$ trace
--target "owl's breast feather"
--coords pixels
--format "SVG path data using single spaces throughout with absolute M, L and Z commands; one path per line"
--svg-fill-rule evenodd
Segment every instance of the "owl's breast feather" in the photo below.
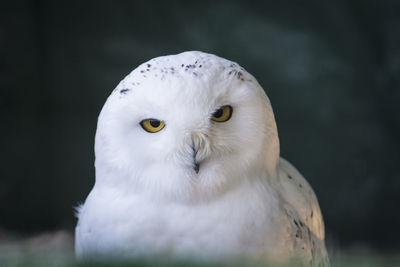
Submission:
M 138 195 L 121 197 L 112 189 L 94 187 L 78 214 L 79 221 L 76 231 L 76 253 L 78 258 L 105 256 L 130 258 L 151 255 L 171 255 L 179 257 L 226 256 L 249 256 L 275 254 L 279 247 L 278 237 L 282 223 L 282 214 L 278 206 L 278 200 L 274 192 L 267 192 L 265 186 L 253 184 L 247 184 L 227 193 L 215 200 L 202 203 L 193 204 L 170 202 L 156 202 L 148 195 Z

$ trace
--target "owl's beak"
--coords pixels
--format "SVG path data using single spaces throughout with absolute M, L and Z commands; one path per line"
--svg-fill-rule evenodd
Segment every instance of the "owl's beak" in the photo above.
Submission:
M 199 172 L 200 164 L 199 163 L 195 163 L 194 169 L 197 175 Z
M 199 173 L 200 163 L 198 163 L 196 159 L 197 151 L 198 147 L 197 149 L 195 143 L 192 138 L 192 143 L 193 163 L 193 167 L 197 175 Z
M 200 164 L 211 152 L 211 150 L 209 138 L 207 134 L 203 131 L 197 131 L 192 134 L 192 149 L 193 163 L 193 167 L 196 173 L 199 173 L 200 168 Z

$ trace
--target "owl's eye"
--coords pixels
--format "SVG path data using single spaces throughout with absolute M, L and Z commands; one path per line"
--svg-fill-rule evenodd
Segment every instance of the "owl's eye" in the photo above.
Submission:
M 162 121 L 155 119 L 146 119 L 142 121 L 141 120 L 140 124 L 145 131 L 152 133 L 158 132 L 162 130 L 165 126 L 165 125 L 164 121 Z
M 223 106 L 217 110 L 212 114 L 211 119 L 216 122 L 223 122 L 227 121 L 231 118 L 232 112 L 233 110 L 231 106 L 227 105 L 225 106 Z

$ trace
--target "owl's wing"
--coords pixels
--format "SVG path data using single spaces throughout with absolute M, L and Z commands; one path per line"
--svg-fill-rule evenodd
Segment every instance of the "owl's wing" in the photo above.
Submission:
M 302 255 L 303 259 L 307 264 L 310 263 L 314 266 L 329 266 L 329 262 L 324 241 L 325 236 L 324 229 L 324 224 L 318 201 L 314 192 L 310 185 L 298 171 L 288 162 L 281 158 L 279 163 L 278 170 L 280 189 L 280 195 L 282 199 L 284 209 L 288 227 L 287 232 L 289 244 L 298 255 Z

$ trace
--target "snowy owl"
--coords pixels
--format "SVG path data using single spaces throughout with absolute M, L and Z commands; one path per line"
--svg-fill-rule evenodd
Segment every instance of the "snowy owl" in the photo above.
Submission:
M 107 100 L 99 116 L 95 141 L 95 162 L 96 174 L 95 185 L 84 203 L 77 210 L 78 223 L 76 229 L 76 256 L 81 259 L 107 257 L 127 259 L 137 257 L 155 257 L 209 259 L 234 258 L 246 258 L 264 261 L 295 262 L 313 266 L 329 266 L 324 240 L 324 224 L 317 199 L 311 187 L 298 171 L 288 162 L 280 157 L 278 133 L 271 105 L 267 96 L 254 77 L 236 63 L 208 53 L 192 51 L 155 58 L 141 65 L 121 81 Z

